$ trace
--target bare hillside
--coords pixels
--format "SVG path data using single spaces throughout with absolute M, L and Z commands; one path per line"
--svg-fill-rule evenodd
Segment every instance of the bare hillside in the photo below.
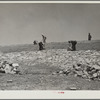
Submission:
M 12 63 L 17 63 L 21 66 L 20 67 L 21 74 L 12 74 L 0 73 L 0 90 L 100 90 L 100 46 L 100 41 L 78 41 L 77 47 L 77 51 L 67 51 L 67 47 L 68 43 L 67 42 L 61 43 L 47 43 L 46 46 L 46 50 L 40 51 L 38 49 L 38 45 L 29 44 L 25 45 L 10 46 L 0 47 L 0 52 L 1 50 L 0 57 L 0 61 L 7 61 Z
M 38 45 L 29 44 L 25 44 L 23 45 L 19 45 L 5 46 L 0 46 L 0 51 L 4 53 L 14 52 L 29 51 L 37 51 L 38 49 Z M 99 51 L 100 49 L 100 40 L 94 40 L 90 41 L 78 41 L 77 46 L 77 50 L 95 50 Z M 47 51 L 49 49 L 67 49 L 68 43 L 69 42 L 51 42 L 53 43 L 48 43 L 47 42 L 46 47 Z

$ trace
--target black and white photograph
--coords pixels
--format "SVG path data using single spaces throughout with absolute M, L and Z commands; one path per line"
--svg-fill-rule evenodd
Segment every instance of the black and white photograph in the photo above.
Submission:
M 10 90 L 10 91 L 14 90 L 14 91 L 18 90 L 18 91 L 22 90 L 26 91 L 28 90 L 35 91 L 39 90 L 39 91 L 43 90 L 47 91 L 49 90 L 59 91 L 58 94 L 64 94 L 64 91 L 83 91 L 90 90 L 88 91 L 96 90 L 100 90 L 100 3 L 0 3 L 0 91 L 6 91 Z

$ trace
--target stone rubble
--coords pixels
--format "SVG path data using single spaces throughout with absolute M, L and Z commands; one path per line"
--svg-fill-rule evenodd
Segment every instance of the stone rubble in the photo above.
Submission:
M 2 61 L 1 63 L 0 61 L 0 72 L 3 73 L 13 74 L 17 74 L 21 71 L 18 70 L 19 64 L 17 63 L 10 63 L 6 61 Z
M 35 51 L 24 51 L 20 52 L 6 53 L 5 54 L 3 53 L 0 54 L 0 61 L 4 61 L 11 62 L 20 63 L 27 66 L 32 66 L 34 65 L 43 63 L 48 64 L 51 66 L 56 66 L 60 68 L 62 70 L 58 73 L 63 74 L 61 73 L 68 75 L 69 73 L 73 73 L 75 76 L 79 76 L 84 78 L 95 79 L 99 79 L 100 75 L 100 51 L 92 50 L 88 50 L 84 51 L 86 50 L 74 51 L 68 51 L 65 49 L 50 49 L 52 50 Z M 55 71 L 54 74 L 56 73 Z

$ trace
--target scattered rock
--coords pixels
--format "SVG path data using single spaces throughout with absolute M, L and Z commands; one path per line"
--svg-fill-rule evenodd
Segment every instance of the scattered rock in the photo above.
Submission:
M 100 70 L 100 66 L 95 64 L 95 65 L 92 66 L 93 68 L 98 69 Z
M 95 78 L 99 75 L 96 73 L 94 73 L 93 76 Z
M 17 63 L 10 63 L 7 61 L 3 61 L 2 63 L 1 61 L 0 68 L 0 72 L 4 73 L 13 74 L 17 74 L 21 71 L 18 70 L 19 64 Z
M 77 88 L 75 87 L 70 87 L 70 90 L 77 90 Z
M 10 80 L 7 80 L 7 83 L 12 83 L 14 81 Z
M 38 64 L 45 63 L 47 64 L 48 62 L 50 66 L 57 66 L 62 69 L 64 70 L 58 71 L 55 73 L 52 74 L 63 74 L 67 75 L 71 73 L 77 76 L 79 76 L 83 78 L 87 78 L 92 79 L 98 78 L 99 80 L 100 76 L 100 51 L 92 50 L 88 50 L 84 51 L 86 50 L 74 51 L 75 52 L 71 51 L 67 51 L 66 49 L 53 49 L 51 50 L 35 51 L 25 51 L 19 52 L 7 53 L 3 54 L 3 52 L 0 56 L 0 62 L 1 60 L 0 67 L 0 71 L 8 73 L 12 73 L 13 74 L 18 72 L 19 73 L 16 67 L 13 66 L 20 66 L 16 64 L 9 65 L 13 62 L 23 63 L 24 65 L 28 66 L 32 66 Z M 12 72 L 8 70 L 12 66 L 13 71 Z
M 76 71 L 78 77 L 79 76 L 83 76 L 83 72 L 81 71 Z
M 54 72 L 53 71 L 52 75 L 56 75 L 58 73 Z
M 59 74 L 63 74 L 63 71 L 59 71 Z

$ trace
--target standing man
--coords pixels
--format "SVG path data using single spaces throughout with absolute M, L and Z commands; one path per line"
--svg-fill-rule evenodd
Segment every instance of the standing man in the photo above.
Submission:
M 42 34 L 43 42 L 43 43 L 47 43 L 46 42 L 47 37 L 43 35 Z
M 35 45 L 37 45 L 38 43 L 35 39 L 33 43 Z
M 71 41 L 72 45 L 72 51 L 76 51 L 76 47 L 77 41 Z
M 43 35 L 42 36 L 43 46 L 45 50 L 45 45 L 47 37 Z
M 91 41 L 92 36 L 90 35 L 92 34 L 88 33 L 88 41 Z
M 72 45 L 71 41 L 68 41 L 68 45 L 67 49 L 68 51 L 72 51 Z

